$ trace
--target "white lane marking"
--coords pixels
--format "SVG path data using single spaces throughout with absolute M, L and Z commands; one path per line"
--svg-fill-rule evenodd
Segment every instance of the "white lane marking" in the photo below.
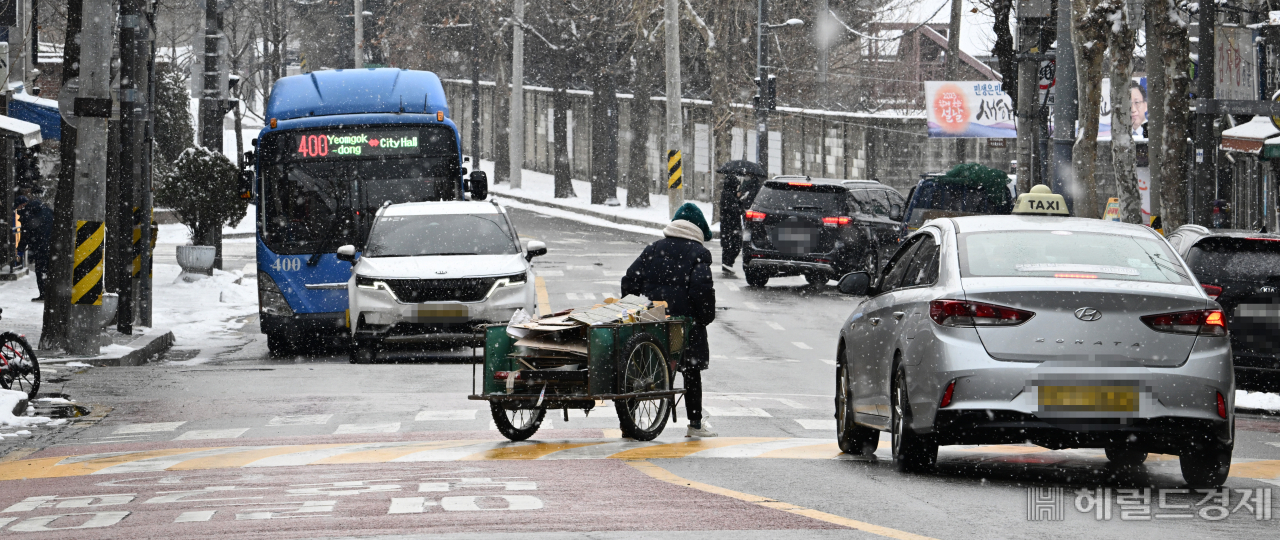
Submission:
M 347 445 L 336 447 L 332 447 L 280 455 L 264 458 L 244 465 L 244 467 L 262 467 L 295 466 L 307 465 L 313 462 L 340 455 L 375 449 L 402 446 L 412 443 L 387 443 L 374 443 Z
M 588 416 L 583 409 L 571 409 L 568 416 L 572 419 L 577 418 L 585 418 L 589 419 L 602 418 L 617 420 L 617 414 L 616 409 L 611 403 L 602 407 L 598 406 L 592 410 Z M 548 416 L 555 413 L 552 411 L 548 411 Z
M 828 419 L 796 419 L 795 421 L 801 425 L 805 430 L 829 430 L 834 431 L 836 428 L 835 418 L 830 418 Z
M 774 330 L 783 331 L 786 329 L 779 324 L 775 322 L 771 321 L 766 321 L 766 324 Z
M 1280 442 L 1266 442 L 1266 444 L 1278 447 L 1280 447 Z
M 741 289 L 740 288 L 739 286 L 733 283 L 727 282 L 725 282 L 726 287 L 731 291 L 733 292 L 737 292 Z
M 754 303 L 752 302 L 743 302 L 743 305 L 749 309 L 753 311 L 760 311 L 760 307 Z
M 201 522 L 208 521 L 212 518 L 216 511 L 190 511 L 181 513 L 175 520 L 174 523 L 193 522 Z
M 246 432 L 248 428 L 233 428 L 229 429 L 199 430 L 193 430 L 187 431 L 175 438 L 174 440 L 194 440 L 217 439 L 231 439 L 238 438 Z
M 114 465 L 95 471 L 93 475 L 105 475 L 123 473 L 137 473 L 162 471 L 185 461 L 227 454 L 254 450 L 262 447 L 229 447 L 225 448 L 218 448 L 169 456 L 162 456 L 137 460 Z
M 576 293 L 566 293 L 566 296 L 568 300 L 572 300 L 574 301 L 579 300 L 578 294 Z
M 595 300 L 595 296 L 594 293 L 590 293 L 589 292 L 585 293 L 582 293 L 582 299 L 587 300 Z
M 400 422 L 381 422 L 383 423 L 363 424 L 342 424 L 337 428 L 333 434 L 357 434 L 380 433 L 392 433 L 397 432 L 400 428 Z
M 708 458 L 747 458 L 756 457 L 767 452 L 796 447 L 817 445 L 830 443 L 829 439 L 794 438 L 790 439 L 745 444 L 704 450 L 690 455 L 689 457 Z
M 563 277 L 564 275 L 563 271 L 559 270 L 539 269 L 535 269 L 535 274 L 539 276 L 546 277 Z
M 774 400 L 783 405 L 793 408 L 801 409 L 805 409 L 812 408 L 805 405 L 790 399 L 782 398 L 773 398 Z
M 812 350 L 812 347 L 802 342 L 792 342 L 793 346 L 794 345 L 798 348 L 805 350 Z
M 120 426 L 113 432 L 117 434 L 143 433 L 166 432 L 173 431 L 187 422 L 181 421 L 179 422 L 171 422 L 131 424 Z
M 760 408 L 742 407 L 726 407 L 722 408 L 716 407 L 706 407 L 707 416 L 714 417 L 771 417 L 771 414 Z
M 320 425 L 327 424 L 333 415 L 331 414 L 324 414 L 320 415 L 305 415 L 285 416 L 275 417 L 265 425 L 270 426 L 305 425 Z
M 434 501 L 429 501 L 424 497 L 409 497 L 407 498 L 392 498 L 388 514 L 424 513 L 427 507 L 439 505 Z
M 602 273 L 607 277 L 621 277 L 625 276 L 626 271 L 612 271 L 606 270 Z
M 550 418 L 554 411 L 548 411 L 547 417 L 543 420 L 541 424 L 539 429 L 553 429 L 552 421 Z M 489 421 L 488 429 L 492 431 L 497 430 L 495 422 L 491 418 Z
M 820 361 L 827 364 L 832 366 L 836 366 L 837 364 L 838 363 L 834 360 L 826 359 L 821 359 Z
M 432 410 L 422 411 L 416 414 L 414 421 L 438 421 L 461 420 L 474 420 L 478 411 L 475 409 L 466 409 L 464 410 Z

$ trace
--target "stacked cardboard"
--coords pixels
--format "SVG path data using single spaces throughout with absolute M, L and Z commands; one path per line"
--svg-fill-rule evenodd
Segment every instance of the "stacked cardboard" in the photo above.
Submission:
M 507 333 L 516 339 L 514 357 L 540 360 L 538 368 L 547 370 L 546 361 L 563 360 L 562 366 L 574 362 L 585 363 L 588 352 L 588 330 L 589 326 L 643 322 L 658 322 L 667 320 L 666 302 L 652 302 L 643 296 L 629 295 L 621 299 L 609 298 L 602 303 L 590 307 L 571 309 L 551 314 L 528 322 L 508 325 Z

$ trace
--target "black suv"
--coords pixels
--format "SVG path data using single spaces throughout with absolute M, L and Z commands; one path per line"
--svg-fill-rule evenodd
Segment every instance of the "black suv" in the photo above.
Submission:
M 802 275 L 813 285 L 824 284 L 830 279 L 855 270 L 867 270 L 875 274 L 881 262 L 888 259 L 902 239 L 901 219 L 906 199 L 897 191 L 876 181 L 815 179 L 802 176 L 780 176 L 766 182 L 745 215 L 743 247 L 745 272 L 748 285 L 763 288 L 771 277 Z
M 1168 239 L 1195 274 L 1207 294 L 1221 305 L 1226 314 L 1238 387 L 1245 389 L 1272 391 L 1280 390 L 1280 235 L 1238 230 L 1209 229 L 1198 225 L 1186 225 L 1169 234 Z

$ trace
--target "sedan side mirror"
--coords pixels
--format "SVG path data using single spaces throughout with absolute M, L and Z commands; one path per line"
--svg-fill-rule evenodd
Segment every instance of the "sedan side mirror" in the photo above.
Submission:
M 859 296 L 864 296 L 868 294 L 870 288 L 871 280 L 870 273 L 863 271 L 857 271 L 842 276 L 838 284 L 838 290 L 844 294 Z
M 355 262 L 356 250 L 355 246 L 351 245 L 343 245 L 336 250 L 336 258 L 340 260 L 353 263 Z
M 484 171 L 476 170 L 471 173 L 467 182 L 467 190 L 471 195 L 471 200 L 478 201 L 482 201 L 486 199 L 488 194 L 488 188 L 487 175 Z
M 547 254 L 547 248 L 544 242 L 535 240 L 532 240 L 528 242 L 526 250 L 526 260 L 530 261 L 535 257 L 542 256 Z

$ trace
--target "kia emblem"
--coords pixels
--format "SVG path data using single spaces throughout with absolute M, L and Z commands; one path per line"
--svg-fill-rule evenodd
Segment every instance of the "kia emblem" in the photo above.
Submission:
M 439 275 L 447 274 L 447 271 L 443 270 L 438 270 L 434 272 Z
M 1087 322 L 1091 322 L 1096 321 L 1102 318 L 1102 314 L 1098 309 L 1090 307 L 1084 307 L 1076 310 L 1074 314 L 1077 319 Z

